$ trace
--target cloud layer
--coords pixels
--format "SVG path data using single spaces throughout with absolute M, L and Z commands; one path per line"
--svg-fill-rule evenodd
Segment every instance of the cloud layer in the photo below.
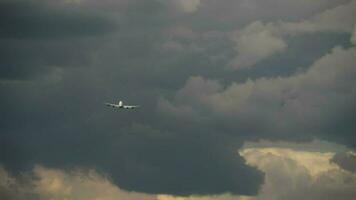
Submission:
M 258 198 L 270 171 L 265 166 L 297 169 L 306 182 L 314 186 L 308 169 L 302 169 L 302 161 L 276 154 L 271 163 L 247 163 L 266 151 L 256 149 L 252 158 L 236 153 L 247 141 L 265 139 L 270 141 L 306 142 L 316 138 L 355 147 L 356 143 L 354 122 L 356 106 L 355 101 L 355 1 L 347 0 L 294 1 L 268 0 L 264 1 L 252 0 L 193 0 L 138 0 L 134 1 L 122 0 L 72 0 L 51 1 L 37 0 L 0 0 L 0 58 L 0 161 L 5 182 L 0 194 L 20 198 L 29 195 L 34 198 L 66 198 L 72 195 L 84 197 L 98 193 L 98 197 L 147 198 L 173 199 L 178 198 L 200 198 L 245 199 Z M 336 152 L 332 160 L 334 169 L 352 171 L 352 160 L 346 152 Z M 118 100 L 142 106 L 134 112 L 117 112 L 103 106 L 103 102 L 117 102 Z M 42 185 L 31 178 L 16 176 L 24 172 L 44 181 Z M 350 193 L 343 185 L 332 189 L 341 193 Z M 351 172 L 337 172 L 337 176 L 352 177 Z M 91 173 L 84 169 L 96 170 L 93 180 Z M 314 154 L 316 161 L 324 155 Z M 77 181 L 84 176 L 83 185 Z M 106 188 L 101 194 L 97 188 Z M 288 177 L 285 184 L 292 184 Z M 37 187 L 28 186 L 29 181 Z
M 348 171 L 344 170 L 334 162 L 330 162 L 336 155 L 335 150 L 345 149 L 334 144 L 318 142 L 301 144 L 285 143 L 258 142 L 246 144 L 239 152 L 245 159 L 248 165 L 255 166 L 266 174 L 264 182 L 260 191 L 254 196 L 238 196 L 227 193 L 219 195 L 194 195 L 185 197 L 162 194 L 153 195 L 126 191 L 113 184 L 108 177 L 93 170 L 76 169 L 68 170 L 62 170 L 44 167 L 39 165 L 35 166 L 31 172 L 24 173 L 17 177 L 12 176 L 2 166 L 0 169 L 0 189 L 2 197 L 10 200 L 17 199 L 75 199 L 79 200 L 90 199 L 100 199 L 105 200 L 118 199 L 131 200 L 135 199 L 150 200 L 208 200 L 212 199 L 223 200 L 230 200 L 234 199 L 241 200 L 294 199 L 306 198 L 315 200 L 329 198 L 329 197 L 346 200 L 353 199 L 355 194 L 356 182 L 356 175 L 354 171 Z M 320 152 L 314 151 L 319 148 L 324 148 L 324 152 Z M 348 166 L 356 167 L 356 162 Z M 345 161 L 353 161 L 349 158 L 345 158 Z M 283 183 L 283 187 L 279 186 Z
M 355 23 L 355 19 L 356 1 L 350 1 L 349 3 L 332 8 L 319 13 L 312 17 L 294 22 L 287 22 L 283 21 L 264 23 L 260 21 L 256 21 L 241 29 L 232 34 L 232 41 L 236 43 L 236 48 L 237 56 L 231 61 L 230 66 L 235 69 L 247 68 L 253 66 L 257 63 L 273 55 L 285 50 L 287 47 L 285 36 L 295 36 L 301 34 L 320 32 L 343 32 L 352 33 Z
M 262 200 L 269 199 L 298 199 L 302 198 L 315 200 L 328 198 L 337 199 L 353 199 L 355 193 L 354 189 L 356 188 L 356 174 L 349 171 L 345 171 L 335 164 L 330 162 L 334 154 L 331 152 L 322 153 L 316 152 L 310 152 L 301 150 L 297 151 L 286 148 L 275 148 L 251 148 L 242 150 L 241 153 L 246 159 L 249 164 L 256 166 L 266 173 L 265 182 L 259 194 L 254 199 Z M 280 187 L 282 182 L 284 187 Z
M 354 105 L 351 100 L 355 98 L 355 94 L 353 89 L 356 85 L 352 77 L 356 75 L 354 66 L 356 55 L 356 48 L 344 49 L 337 46 L 328 54 L 318 60 L 305 72 L 296 74 L 290 77 L 262 78 L 254 80 L 249 80 L 241 84 L 233 83 L 229 86 L 225 87 L 216 81 L 206 80 L 201 77 L 191 77 L 187 82 L 183 88 L 178 91 L 174 99 L 174 104 L 162 100 L 158 107 L 164 112 L 176 114 L 184 114 L 193 118 L 197 115 L 203 115 L 207 112 L 218 117 L 227 118 L 235 117 L 239 121 L 237 127 L 235 122 L 231 122 L 235 130 L 239 130 L 242 124 L 246 129 L 253 130 L 254 134 L 263 134 L 269 132 L 280 139 L 291 138 L 299 132 L 313 131 L 313 132 L 327 135 L 331 131 L 337 131 L 335 126 L 342 126 L 344 130 L 340 129 L 338 133 L 340 136 L 339 140 L 343 140 L 346 136 L 349 144 L 355 146 L 355 138 L 351 135 L 354 129 L 352 123 L 348 124 L 351 116 L 345 115 L 345 110 L 354 110 Z M 344 119 L 339 121 L 329 121 L 332 114 L 334 119 L 343 114 Z M 248 124 L 251 119 L 259 120 L 259 127 L 255 127 L 254 123 Z M 342 110 L 342 113 L 337 114 L 336 110 Z M 303 139 L 303 134 L 297 136 Z

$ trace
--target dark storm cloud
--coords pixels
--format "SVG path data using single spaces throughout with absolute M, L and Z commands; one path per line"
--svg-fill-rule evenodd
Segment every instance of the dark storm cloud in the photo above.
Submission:
M 117 157 L 122 162 L 114 161 L 111 167 L 121 170 L 112 170 L 114 177 L 119 177 L 117 183 L 123 188 L 129 190 L 137 190 L 149 193 L 165 193 L 182 195 L 197 194 L 217 194 L 225 192 L 230 192 L 236 194 L 255 194 L 262 179 L 262 174 L 254 169 L 244 166 L 244 160 L 232 151 L 226 151 L 225 140 L 221 138 L 217 141 L 217 136 L 206 131 L 199 133 L 199 129 L 194 133 L 189 133 L 181 130 L 176 133 L 164 132 L 160 132 L 149 127 L 138 125 L 134 125 L 128 130 L 124 131 L 123 135 L 118 137 L 113 147 L 118 150 Z M 128 165 L 121 165 L 125 163 Z
M 93 11 L 82 9 L 79 7 L 67 5 L 55 4 L 50 4 L 45 1 L 36 0 L 26 1 L 20 1 L 16 0 L 14 1 L 2 0 L 0 3 L 0 24 L 1 28 L 0 35 L 1 38 L 8 38 L 29 39 L 34 38 L 38 39 L 55 38 L 96 35 L 111 32 L 117 28 L 117 24 L 113 20 L 102 14 Z
M 94 42 L 95 37 L 101 37 L 116 31 L 118 27 L 117 21 L 105 14 L 91 9 L 68 4 L 35 0 L 33 1 L 0 1 L 0 55 L 1 59 L 0 64 L 0 79 L 15 80 L 26 80 L 46 74 L 52 71 L 54 67 L 75 67 L 88 65 L 90 61 L 90 57 L 93 51 L 93 47 L 99 44 Z
M 49 40 L 0 40 L 0 54 L 1 58 L 0 63 L 0 79 L 13 80 L 29 80 L 40 77 L 51 72 L 56 68 L 84 67 L 89 66 L 91 59 L 92 61 L 91 55 L 95 54 L 95 46 L 98 42 L 93 42 L 94 40 L 90 38 L 83 38 L 81 39 L 53 40 L 47 41 Z
M 239 145 L 229 143 L 228 139 L 193 124 L 187 124 L 175 123 L 161 119 L 155 113 L 154 103 L 148 98 L 135 101 L 131 101 L 145 106 L 140 111 L 119 113 L 103 107 L 102 103 L 110 98 L 105 99 L 105 89 L 92 87 L 97 84 L 75 79 L 77 80 L 66 80 L 68 85 L 59 90 L 51 87 L 26 87 L 29 93 L 22 95 L 23 101 L 18 105 L 29 104 L 32 108 L 2 108 L 7 117 L 0 127 L 13 131 L 8 133 L 2 132 L 1 157 L 3 162 L 13 169 L 22 169 L 31 168 L 32 163 L 41 163 L 53 167 L 66 167 L 71 166 L 94 167 L 103 171 L 111 176 L 114 182 L 123 189 L 152 193 L 167 193 L 184 195 L 193 194 L 210 194 L 226 192 L 242 194 L 256 194 L 263 175 L 255 169 L 245 166 L 243 159 L 233 150 Z M 146 125 L 132 124 L 134 121 L 138 123 L 148 123 L 160 127 L 157 130 Z M 120 94 L 128 93 L 128 89 L 119 88 Z M 145 96 L 137 90 L 136 95 Z M 58 91 L 67 91 L 58 96 Z M 8 91 L 9 95 L 17 95 Z M 12 157 L 21 158 L 20 161 Z M 27 109 L 22 111 L 17 109 Z M 227 149 L 227 145 L 232 147 Z
M 227 101 L 217 101 L 207 107 L 203 98 L 196 102 L 195 97 L 230 88 L 233 83 L 243 83 L 250 78 L 256 79 L 265 77 L 293 76 L 301 64 L 307 70 L 317 58 L 325 54 L 336 44 L 347 44 L 341 52 L 350 47 L 343 34 L 315 35 L 290 39 L 290 49 L 280 55 L 273 57 L 264 65 L 244 71 L 227 71 L 226 66 L 235 55 L 234 46 L 225 27 L 215 26 L 220 19 L 208 10 L 216 4 L 223 8 L 233 1 L 196 1 L 194 5 L 183 5 L 181 0 L 171 0 L 169 4 L 159 0 L 133 2 L 121 1 L 117 4 L 110 1 L 83 1 L 76 5 L 62 4 L 57 8 L 50 4 L 16 2 L 6 4 L 8 19 L 16 20 L 23 19 L 22 26 L 7 23 L 8 29 L 2 33 L 0 88 L 0 160 L 9 170 L 15 173 L 39 163 L 54 168 L 79 167 L 99 169 L 108 174 L 121 189 L 151 193 L 165 193 L 185 195 L 194 194 L 212 194 L 228 192 L 235 194 L 256 194 L 263 180 L 263 174 L 252 167 L 246 165 L 244 160 L 236 151 L 247 139 L 275 139 L 293 141 L 304 141 L 314 137 L 326 136 L 310 132 L 311 123 L 306 127 L 289 122 L 288 115 L 275 119 L 274 115 L 283 109 L 283 102 L 273 97 L 275 88 L 292 101 L 295 94 L 277 84 L 271 84 L 267 80 L 267 90 L 256 91 L 256 97 L 251 102 L 250 111 L 244 115 L 220 115 L 206 110 L 227 106 Z M 220 84 L 208 82 L 206 86 L 193 89 L 175 103 L 188 102 L 186 107 L 169 107 L 163 112 L 159 109 L 164 98 L 171 100 L 192 76 L 201 76 L 203 80 L 218 79 Z M 341 122 L 345 122 L 339 104 L 345 105 L 343 109 L 347 110 L 354 96 L 349 96 L 347 104 L 342 104 L 344 98 L 327 105 L 329 122 L 336 132 L 330 131 L 328 139 L 340 141 L 342 137 L 350 139 L 350 128 L 346 128 L 341 137 L 336 131 L 339 124 L 332 121 L 333 114 L 337 113 Z M 143 105 L 135 112 L 116 112 L 104 106 L 103 102 L 113 102 L 120 99 L 128 103 Z M 112 33 L 111 19 L 120 22 L 120 30 Z M 326 2 L 308 13 L 333 5 L 330 1 Z M 282 131 L 274 132 L 281 121 L 285 123 Z M 226 21 L 232 29 L 239 29 L 239 25 Z M 352 83 L 346 89 L 352 89 L 354 81 L 344 78 L 345 82 Z M 246 16 L 240 16 L 241 24 L 249 23 L 251 19 L 241 20 Z M 27 14 L 37 20 L 21 18 Z M 301 96 L 300 100 L 308 100 L 310 96 Z M 40 27 L 37 23 L 43 23 L 49 29 Z M 306 52 L 310 49 L 313 42 L 313 53 Z M 25 27 L 34 22 L 34 28 Z M 64 29 L 59 31 L 53 23 Z M 239 101 L 241 92 L 233 102 Z M 76 27 L 83 22 L 83 29 Z M 315 93 L 324 96 L 316 88 Z M 194 116 L 196 110 L 203 111 Z M 354 115 L 350 111 L 349 120 Z M 204 27 L 206 22 L 210 28 Z M 21 29 L 25 35 L 19 34 Z
M 125 83 L 129 74 L 112 74 L 113 67 L 109 67 L 98 73 L 97 69 L 68 69 L 63 72 L 62 79 L 59 83 L 39 83 L 3 85 L 2 94 L 8 94 L 1 108 L 4 117 L 1 123 L 2 140 L 0 157 L 5 164 L 13 169 L 22 169 L 31 168 L 33 163 L 42 163 L 51 167 L 68 166 L 82 166 L 95 167 L 109 174 L 118 185 L 125 189 L 150 193 L 193 194 L 207 194 L 227 192 L 246 194 L 256 194 L 263 175 L 252 168 L 245 166 L 242 158 L 235 152 L 235 148 L 225 149 L 230 145 L 227 139 L 210 132 L 208 128 L 203 130 L 197 125 L 162 119 L 155 111 L 155 101 L 159 94 L 156 89 L 145 86 L 144 81 L 139 81 L 139 85 Z M 119 98 L 123 98 L 128 102 L 143 105 L 137 112 L 116 112 L 103 106 L 104 101 L 115 101 Z M 132 125 L 133 122 L 150 125 L 158 128 L 148 128 L 151 126 Z M 17 99 L 17 94 L 22 98 Z M 134 83 L 134 79 L 129 82 Z
M 335 154 L 331 161 L 337 164 L 342 168 L 349 171 L 354 172 L 356 171 L 356 155 L 351 153 L 339 153 Z

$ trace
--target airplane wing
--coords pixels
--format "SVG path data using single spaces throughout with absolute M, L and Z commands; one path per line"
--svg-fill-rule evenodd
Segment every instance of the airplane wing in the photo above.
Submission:
M 139 107 L 139 105 L 124 105 L 123 108 L 128 109 L 134 109 Z
M 105 103 L 106 106 L 115 107 L 115 108 L 119 106 L 118 105 L 110 103 Z

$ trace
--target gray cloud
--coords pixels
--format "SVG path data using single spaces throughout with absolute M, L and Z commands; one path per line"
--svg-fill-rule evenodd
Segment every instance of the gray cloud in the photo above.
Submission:
M 240 30 L 236 31 L 232 34 L 231 39 L 236 45 L 235 49 L 237 53 L 237 55 L 230 63 L 231 68 L 236 69 L 247 68 L 253 66 L 257 63 L 273 55 L 284 51 L 287 47 L 285 39 L 286 36 L 294 36 L 299 34 L 312 33 L 324 31 L 333 32 L 346 32 L 351 34 L 355 23 L 355 17 L 354 10 L 356 10 L 356 1 L 351 1 L 347 3 L 324 11 L 315 15 L 310 18 L 295 22 L 286 22 L 282 21 L 265 23 L 265 24 L 260 21 L 256 21 L 252 23 Z
M 5 38 L 34 38 L 36 39 L 57 38 L 81 36 L 88 36 L 106 33 L 114 31 L 117 27 L 116 21 L 101 13 L 96 13 L 93 11 L 81 9 L 75 6 L 69 6 L 61 3 L 60 1 L 51 5 L 52 2 L 40 1 L 41 0 L 25 1 L 14 1 L 2 0 L 0 3 L 0 24 L 2 28 L 0 32 L 0 37 Z
M 235 46 L 230 37 L 231 32 L 262 18 L 270 20 L 310 18 L 325 9 L 335 7 L 335 1 L 319 1 L 311 4 L 288 1 L 268 1 L 278 12 L 273 9 L 267 11 L 262 1 L 248 6 L 259 13 L 236 5 L 250 3 L 241 1 L 193 1 L 184 6 L 177 4 L 184 1 L 163 2 L 158 0 L 120 1 L 40 1 L 4 3 L 14 5 L 17 15 L 8 14 L 8 19 L 18 19 L 27 14 L 39 19 L 38 24 L 19 37 L 11 27 L 3 32 L 1 41 L 0 106 L 0 160 L 11 173 L 17 173 L 39 164 L 59 169 L 75 167 L 92 168 L 107 173 L 118 187 L 132 191 L 181 195 L 228 193 L 255 195 L 263 182 L 263 172 L 245 164 L 245 159 L 235 152 L 246 140 L 263 138 L 299 141 L 316 137 L 347 144 L 355 142 L 350 131 L 355 129 L 351 122 L 354 117 L 353 66 L 354 48 L 350 42 L 349 33 L 325 33 L 313 32 L 309 35 L 288 36 L 281 39 L 289 46 L 277 56 L 273 52 L 255 67 L 239 71 L 225 71 L 229 63 L 236 55 Z M 103 106 L 103 102 L 119 100 L 142 105 L 136 112 L 116 112 Z M 292 7 L 297 4 L 296 12 L 291 16 L 278 6 Z M 280 37 L 268 29 L 265 39 Z M 67 31 L 55 33 L 54 22 Z M 270 22 L 261 21 L 262 33 Z M 119 30 L 112 29 L 112 23 L 121 25 Z M 83 29 L 76 28 L 77 24 L 85 25 Z M 342 47 L 329 50 L 339 43 Z M 28 19 L 22 23 L 36 23 Z
M 232 117 L 243 122 L 237 126 L 231 125 L 238 130 L 241 125 L 256 133 L 270 131 L 276 134 L 280 133 L 279 137 L 287 137 L 292 138 L 296 132 L 315 131 L 323 133 L 323 132 L 336 131 L 338 126 L 343 126 L 341 138 L 348 137 L 348 141 L 351 145 L 355 145 L 355 138 L 352 137 L 353 125 L 349 121 L 353 116 L 352 112 L 346 115 L 343 109 L 354 110 L 354 104 L 340 102 L 351 102 L 355 95 L 352 90 L 355 86 L 351 78 L 354 73 L 353 66 L 354 60 L 356 53 L 354 48 L 344 49 L 337 47 L 329 54 L 321 58 L 317 61 L 304 73 L 299 73 L 290 77 L 262 78 L 255 80 L 250 80 L 241 84 L 234 83 L 226 87 L 215 81 L 205 80 L 201 77 L 193 77 L 187 81 L 186 85 L 178 91 L 175 97 L 174 103 L 179 106 L 190 106 L 193 111 L 199 112 L 203 115 L 207 113 L 228 119 Z M 340 121 L 335 121 L 338 116 L 336 110 L 341 110 L 343 117 Z M 254 123 L 249 124 L 250 119 L 259 120 L 259 126 L 255 127 Z M 159 104 L 159 109 L 163 110 L 167 109 Z M 346 93 L 343 91 L 352 91 Z
M 354 44 L 356 44 L 356 26 L 355 26 L 352 33 L 351 42 Z
M 0 32 L 0 54 L 1 58 L 0 65 L 0 79 L 15 80 L 28 80 L 49 73 L 56 67 L 75 67 L 87 65 L 91 62 L 90 56 L 93 54 L 93 45 L 100 43 L 94 42 L 96 38 L 117 31 L 118 26 L 118 22 L 108 15 L 91 9 L 82 8 L 76 5 L 69 5 L 62 1 L 54 2 L 36 0 L 32 1 L 9 1 L 0 1 L 0 25 L 2 28 Z
M 232 152 L 226 151 L 223 147 L 224 143 L 217 142 L 211 137 L 215 137 L 213 134 L 206 132 L 189 133 L 182 130 L 176 133 L 159 132 L 142 126 L 134 126 L 116 141 L 123 141 L 114 144 L 114 145 L 125 149 L 124 154 L 120 157 L 131 167 L 127 168 L 117 161 L 113 166 L 123 168 L 122 170 L 113 172 L 115 176 L 120 177 L 118 184 L 125 189 L 131 190 L 135 188 L 148 193 L 166 193 L 183 195 L 194 194 L 212 194 L 228 192 L 240 194 L 254 194 L 258 189 L 258 184 L 262 178 L 262 174 L 251 168 L 243 167 L 244 160 L 240 157 Z M 249 184 L 244 184 L 241 180 L 249 180 Z M 134 144 L 134 146 L 129 146 L 125 147 L 125 143 Z M 145 139 L 139 142 L 139 137 Z M 196 136 L 188 136 L 193 133 Z
M 334 1 L 330 0 L 314 1 L 312 2 L 307 0 L 299 1 L 295 1 L 289 0 L 285 1 L 279 0 L 266 0 L 268 1 L 256 0 L 249 1 L 243 0 L 223 0 L 218 3 L 213 0 L 205 0 L 199 8 L 197 17 L 204 19 L 206 19 L 204 23 L 197 20 L 200 28 L 207 29 L 224 29 L 233 30 L 237 28 L 241 28 L 244 26 L 257 20 L 262 20 L 266 22 L 277 21 L 281 20 L 290 21 L 290 20 L 295 21 L 305 19 L 313 15 L 329 8 L 332 8 L 338 5 L 349 2 L 349 0 Z
M 356 158 L 355 153 L 349 152 L 344 152 L 336 154 L 335 154 L 331 161 L 337 164 L 342 168 L 346 170 L 348 170 L 352 172 L 356 172 Z
M 257 21 L 244 28 L 242 31 L 235 33 L 232 39 L 236 44 L 237 57 L 230 63 L 231 67 L 236 69 L 250 67 L 254 65 L 260 61 L 274 54 L 282 51 L 286 49 L 287 45 L 284 40 L 274 34 L 272 30 L 268 30 L 267 25 L 263 25 L 261 22 Z
M 50 168 L 39 165 L 35 165 L 31 170 L 23 171 L 20 175 L 14 176 L 2 167 L 0 167 L 0 188 L 2 197 L 10 200 L 15 199 L 76 199 L 99 198 L 105 200 L 117 199 L 178 200 L 210 200 L 214 199 L 219 200 L 254 200 L 277 199 L 298 199 L 302 198 L 311 199 L 323 199 L 330 197 L 347 200 L 353 198 L 355 194 L 355 186 L 356 173 L 345 170 L 331 161 L 340 153 L 335 153 L 342 151 L 349 151 L 349 154 L 355 154 L 344 146 L 324 141 L 315 141 L 311 143 L 300 143 L 260 141 L 258 142 L 251 142 L 244 144 L 243 148 L 239 149 L 239 154 L 244 157 L 248 165 L 255 166 L 266 174 L 264 183 L 258 193 L 254 195 L 245 196 L 228 193 L 217 195 L 198 195 L 182 196 L 162 194 L 155 195 L 151 194 L 132 192 L 127 191 L 113 184 L 109 176 L 93 169 L 74 168 L 66 169 Z M 164 135 L 156 135 L 156 137 L 161 137 Z M 138 127 L 134 129 L 139 129 L 144 127 Z M 322 148 L 322 152 L 318 151 Z M 279 186 L 283 183 L 283 187 Z

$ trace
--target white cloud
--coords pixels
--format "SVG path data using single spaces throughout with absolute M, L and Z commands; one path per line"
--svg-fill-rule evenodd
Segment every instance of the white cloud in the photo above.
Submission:
M 256 167 L 265 173 L 265 181 L 260 192 L 254 199 L 261 200 L 276 199 L 274 200 L 285 199 L 294 200 L 305 199 L 309 200 L 336 199 L 350 200 L 355 198 L 356 192 L 356 174 L 342 169 L 334 163 L 330 162 L 331 158 L 334 156 L 335 152 L 311 152 L 303 150 L 294 150 L 287 148 L 277 148 L 272 146 L 270 147 L 251 147 L 240 150 L 240 153 L 246 160 L 248 164 Z
M 4 190 L 5 190 L 8 199 L 29 199 L 37 197 L 44 200 L 100 200 L 134 200 L 138 199 L 143 200 L 152 200 L 156 199 L 155 195 L 151 195 L 125 191 L 121 189 L 112 183 L 104 176 L 92 170 L 75 170 L 67 171 L 43 167 L 38 165 L 34 168 L 32 172 L 23 177 L 15 178 L 9 175 L 9 174 L 4 168 L 0 167 L 0 198 Z
M 245 142 L 242 148 L 242 149 L 257 148 L 266 148 L 273 147 L 278 148 L 289 149 L 297 151 L 318 152 L 322 153 L 331 152 L 339 153 L 342 152 L 346 152 L 350 149 L 347 147 L 343 145 L 330 142 L 321 140 L 314 140 L 310 142 L 306 143 L 295 143 L 283 141 L 274 141 L 264 140 L 260 140 L 257 142 Z
M 132 192 L 123 191 L 115 185 L 113 184 L 105 177 L 92 170 L 86 172 L 78 170 L 78 171 L 65 172 L 65 171 L 54 169 L 50 169 L 39 166 L 34 167 L 34 174 L 37 179 L 33 181 L 35 187 L 34 190 L 37 194 L 45 199 L 59 200 L 66 199 L 72 199 L 83 200 L 92 199 L 113 200 L 120 199 L 124 200 L 137 199 L 154 199 L 153 196 Z
M 176 196 L 164 194 L 148 194 L 125 191 L 112 183 L 107 177 L 92 170 L 74 169 L 70 171 L 43 167 L 44 166 L 36 165 L 31 173 L 23 173 L 23 177 L 12 177 L 4 168 L 0 166 L 0 199 L 12 200 L 25 199 L 58 200 L 141 200 L 212 200 L 216 199 L 221 200 L 250 200 L 250 198 L 246 196 L 236 196 L 228 194 L 198 196 L 194 195 L 185 197 Z

